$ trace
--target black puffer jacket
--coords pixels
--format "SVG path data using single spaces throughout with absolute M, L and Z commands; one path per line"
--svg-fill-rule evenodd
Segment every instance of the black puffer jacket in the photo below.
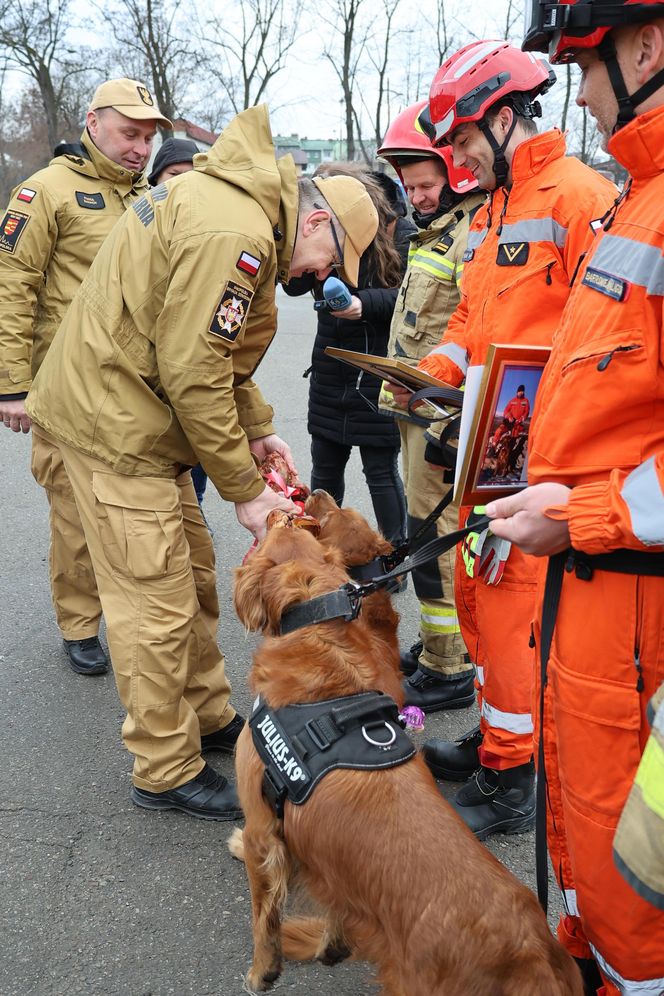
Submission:
M 354 321 L 334 317 L 334 312 L 327 310 L 318 312 L 317 332 L 313 347 L 308 412 L 308 430 L 311 435 L 322 436 L 346 445 L 371 445 L 396 447 L 399 442 L 399 431 L 391 416 L 372 410 L 365 398 L 376 405 L 381 384 L 380 380 L 325 354 L 325 347 L 330 346 L 386 356 L 391 321 L 399 288 L 372 287 L 373 278 L 364 259 L 360 263 L 359 288 L 351 291 L 362 301 L 362 319 Z M 406 270 L 410 234 L 417 230 L 408 219 L 398 218 L 395 230 L 395 244 L 402 258 L 402 277 Z M 284 289 L 292 297 L 312 291 L 317 299 L 322 297 L 321 286 L 314 276 L 309 274 L 291 281 Z

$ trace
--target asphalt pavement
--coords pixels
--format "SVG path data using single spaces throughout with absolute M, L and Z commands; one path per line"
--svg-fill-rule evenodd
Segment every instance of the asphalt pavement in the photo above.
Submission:
M 198 821 L 176 812 L 155 813 L 136 808 L 129 799 L 131 760 L 119 737 L 123 717 L 112 675 L 87 677 L 74 674 L 67 664 L 51 605 L 48 582 L 48 512 L 46 499 L 30 475 L 30 438 L 0 430 L 2 481 L 0 508 L 0 705 L 4 746 L 0 775 L 0 996 L 232 996 L 243 992 L 243 975 L 251 961 L 251 910 L 244 867 L 228 855 L 226 842 L 234 824 Z M 310 298 L 289 299 L 279 290 L 279 331 L 256 377 L 275 409 L 277 430 L 290 443 L 303 478 L 308 479 L 310 464 L 306 417 L 307 380 L 302 376 L 310 361 L 315 322 Z M 236 619 L 231 602 L 232 573 L 251 540 L 210 484 L 203 509 L 214 532 L 222 613 L 219 636 L 234 689 L 233 703 L 246 716 L 251 702 L 246 681 L 255 642 Z M 287 964 L 278 985 L 280 992 L 334 996 L 368 996 L 376 991 L 371 968 L 359 962 L 334 966 Z M 527 885 L 534 888 L 534 833 L 496 837 L 489 841 L 490 850 Z M 428 716 L 424 733 L 414 736 L 420 742 L 431 736 L 454 737 L 477 722 L 475 709 Z M 346 500 L 373 520 L 370 500 L 356 453 L 348 467 Z M 411 587 L 394 602 L 401 615 L 400 635 L 406 647 L 417 637 L 417 603 Z M 233 760 L 214 753 L 208 759 L 223 773 L 232 777 Z

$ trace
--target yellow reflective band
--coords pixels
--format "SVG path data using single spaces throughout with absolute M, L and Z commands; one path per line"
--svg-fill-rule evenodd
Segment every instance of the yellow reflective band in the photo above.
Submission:
M 421 605 L 421 629 L 429 633 L 455 634 L 460 632 L 457 615 L 454 609 L 429 605 Z
M 426 250 L 420 249 L 413 252 L 409 253 L 409 266 L 412 268 L 420 269 L 427 273 L 442 279 L 452 280 L 454 278 L 455 266 L 453 262 Z
M 653 734 L 648 741 L 637 772 L 635 783 L 641 788 L 646 805 L 660 818 L 664 820 L 664 750 Z

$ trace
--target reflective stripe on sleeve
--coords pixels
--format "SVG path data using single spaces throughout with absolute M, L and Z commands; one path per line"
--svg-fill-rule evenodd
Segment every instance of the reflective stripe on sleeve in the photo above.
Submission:
M 469 231 L 467 243 L 467 250 L 475 250 L 483 243 L 486 238 L 489 230 L 485 228 L 481 230 L 473 230 Z
M 622 236 L 606 235 L 599 242 L 590 262 L 591 266 L 645 288 L 648 294 L 656 296 L 664 296 L 664 260 L 660 248 Z
M 635 784 L 639 786 L 642 792 L 644 802 L 660 819 L 664 820 L 664 750 L 655 737 L 651 736 L 647 743 L 639 765 L 635 779 Z
M 467 371 L 468 367 L 467 351 L 462 347 L 455 343 L 448 342 L 442 344 L 434 349 L 429 355 L 440 355 L 449 358 L 465 375 Z
M 533 727 L 532 716 L 530 713 L 524 714 L 510 713 L 497 709 L 484 699 L 481 710 L 482 715 L 490 726 L 497 729 L 502 729 L 517 734 L 528 734 L 533 732 Z
M 524 220 L 512 223 L 504 224 L 499 239 L 499 243 L 532 242 L 551 242 L 560 248 L 564 247 L 569 230 L 557 222 L 551 217 L 543 217 L 545 218 Z
M 664 991 L 664 977 L 641 981 L 625 979 L 610 965 L 593 944 L 589 942 L 590 947 L 597 962 L 604 975 L 617 987 L 622 996 L 661 996 Z
M 423 270 L 427 273 L 437 278 L 450 281 L 454 279 L 454 263 L 437 254 L 423 248 L 419 248 L 409 254 L 409 267 Z
M 460 632 L 457 615 L 454 609 L 445 607 L 421 604 L 421 612 L 420 617 L 422 630 L 434 634 L 455 634 Z
M 563 892 L 563 899 L 566 911 L 570 916 L 579 916 L 576 890 L 564 889 Z
M 664 545 L 664 497 L 655 466 L 655 458 L 651 457 L 629 474 L 622 487 L 621 495 L 629 510 L 634 534 L 644 545 Z

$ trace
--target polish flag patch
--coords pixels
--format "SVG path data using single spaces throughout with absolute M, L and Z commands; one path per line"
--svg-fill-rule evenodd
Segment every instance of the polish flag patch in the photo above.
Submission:
M 37 192 L 34 190 L 26 187 L 22 187 L 17 196 L 17 199 L 24 202 L 29 203 L 35 198 Z
M 246 272 L 252 276 L 256 276 L 261 266 L 261 261 L 247 252 L 242 252 L 236 264 L 237 268 Z

